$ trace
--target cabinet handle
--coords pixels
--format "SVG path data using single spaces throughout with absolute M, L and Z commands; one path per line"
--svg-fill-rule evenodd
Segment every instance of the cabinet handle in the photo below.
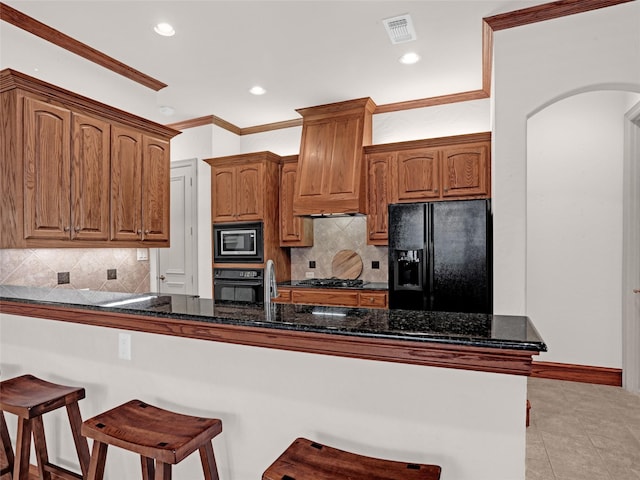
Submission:
M 150 230 L 146 230 L 144 231 L 145 235 L 148 235 L 150 232 Z
M 633 293 L 638 294 L 640 294 L 640 289 L 635 289 L 634 288 Z
M 67 226 L 66 225 L 63 229 L 64 232 L 68 232 L 70 231 L 70 227 Z
M 444 191 L 445 193 L 448 192 L 449 189 L 448 188 L 444 188 Z
M 79 232 L 81 231 L 81 227 L 77 226 L 74 228 L 75 232 Z
M 436 194 L 440 191 L 437 189 L 438 188 L 434 189 L 434 193 L 436 193 Z
M 141 229 L 137 229 L 136 232 L 136 234 L 140 235 L 142 233 Z

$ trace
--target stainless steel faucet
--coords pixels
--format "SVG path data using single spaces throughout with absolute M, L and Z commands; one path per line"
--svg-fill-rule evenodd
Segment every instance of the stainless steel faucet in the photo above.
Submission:
M 264 303 L 266 308 L 271 304 L 271 300 L 278 296 L 277 286 L 275 270 L 275 266 L 273 260 L 269 259 L 266 263 L 264 286 Z

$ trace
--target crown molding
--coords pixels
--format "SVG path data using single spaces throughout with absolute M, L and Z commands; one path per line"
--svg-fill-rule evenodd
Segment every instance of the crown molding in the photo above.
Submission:
M 0 2 L 0 19 L 62 48 L 147 87 L 157 91 L 168 85 L 147 75 L 65 34 L 15 9 L 4 3 Z

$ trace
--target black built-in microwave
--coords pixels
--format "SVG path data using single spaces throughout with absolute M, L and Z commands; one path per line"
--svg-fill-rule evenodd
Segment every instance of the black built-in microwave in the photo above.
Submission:
M 233 222 L 235 223 L 213 224 L 214 252 L 214 263 L 262 263 L 264 259 L 263 222 Z

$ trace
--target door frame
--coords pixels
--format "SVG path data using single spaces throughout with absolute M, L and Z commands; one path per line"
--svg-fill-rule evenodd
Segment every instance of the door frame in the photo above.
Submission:
M 640 224 L 638 220 L 640 216 L 640 101 L 625 114 L 623 189 L 623 257 L 622 286 L 622 327 L 623 387 L 628 390 L 640 394 L 640 293 L 634 295 L 633 290 L 640 288 L 640 252 L 637 247 L 640 243 Z
M 175 168 L 190 167 L 192 182 L 191 188 L 187 190 L 190 194 L 185 192 L 185 203 L 188 199 L 191 203 L 191 218 L 185 220 L 192 230 L 191 241 L 192 260 L 189 266 L 192 277 L 192 295 L 198 295 L 198 217 L 198 193 L 197 158 L 188 159 L 171 162 L 171 171 Z M 155 291 L 160 293 L 160 281 L 158 271 L 160 263 L 160 249 L 154 249 L 155 253 L 149 257 L 154 260 L 150 266 L 150 284 L 155 286 Z

